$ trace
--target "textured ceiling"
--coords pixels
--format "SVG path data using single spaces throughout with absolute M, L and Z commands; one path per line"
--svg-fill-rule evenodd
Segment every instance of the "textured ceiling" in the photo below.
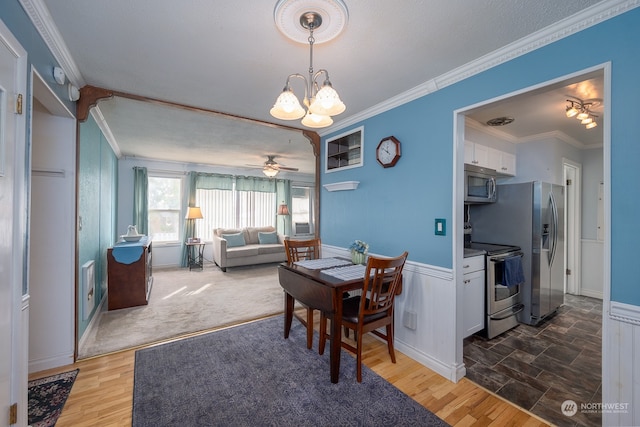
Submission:
M 290 73 L 306 74 L 309 63 L 308 45 L 294 42 L 284 36 L 275 25 L 273 13 L 276 1 L 250 0 L 235 2 L 219 0 L 195 0 L 179 3 L 172 0 L 64 0 L 24 0 L 48 9 L 44 17 L 60 33 L 63 50 L 68 51 L 67 69 L 70 80 L 79 85 L 85 84 L 289 126 L 301 127 L 300 123 L 275 120 L 268 112 Z M 314 47 L 314 67 L 329 69 L 332 82 L 348 109 L 337 118 L 333 128 L 337 128 L 389 100 L 571 16 L 600 1 L 594 0 L 549 0 L 527 1 L 501 0 L 432 0 L 428 2 L 419 0 L 345 0 L 349 13 L 347 26 L 339 37 Z M 300 157 L 311 153 L 306 139 L 300 144 L 287 142 L 295 136 L 270 135 L 261 140 L 240 137 L 243 130 L 236 122 L 218 123 L 212 128 L 202 122 L 202 118 L 171 112 L 171 126 L 152 107 L 124 113 L 100 103 L 100 107 L 123 155 L 141 155 L 150 145 L 155 148 L 153 157 L 206 163 L 243 165 L 257 163 L 268 154 L 281 154 L 284 164 L 309 172 Z M 524 136 L 548 131 L 534 128 L 517 130 Z M 567 128 L 559 131 L 578 141 L 587 141 Z M 552 107 L 535 102 L 541 108 L 559 108 L 561 102 L 554 98 Z M 302 83 L 293 82 L 293 89 L 300 96 L 303 92 Z M 274 139 L 285 140 L 289 146 L 270 146 Z M 525 114 L 512 104 L 509 111 Z M 512 129 L 525 121 L 517 118 Z

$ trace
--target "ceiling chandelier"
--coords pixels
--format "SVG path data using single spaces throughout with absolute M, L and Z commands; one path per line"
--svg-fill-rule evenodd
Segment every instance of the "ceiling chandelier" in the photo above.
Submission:
M 346 107 L 333 87 L 329 79 L 329 73 L 325 68 L 314 72 L 313 64 L 313 47 L 315 42 L 314 33 L 322 24 L 322 17 L 318 11 L 303 11 L 299 17 L 299 23 L 301 27 L 309 32 L 307 40 L 309 44 L 310 58 L 309 62 L 308 77 L 298 73 L 290 74 L 287 78 L 283 91 L 278 97 L 270 112 L 273 117 L 283 120 L 296 120 L 302 118 L 302 125 L 312 128 L 321 128 L 329 126 L 333 123 L 332 117 L 345 111 Z M 294 8 L 287 6 L 294 6 L 295 0 L 282 0 L 277 4 L 275 13 L 278 26 L 287 35 L 294 39 L 284 30 L 290 30 L 283 26 L 279 20 L 281 15 L 296 13 Z M 292 89 L 290 83 L 292 78 L 302 79 L 305 83 L 305 94 L 303 100 L 306 110 L 302 106 Z M 335 0 L 328 2 L 333 7 L 340 8 L 341 26 L 346 18 L 346 8 L 343 3 Z M 324 75 L 324 80 L 320 86 L 317 80 Z M 337 35 L 334 27 L 328 28 L 333 32 L 332 37 Z M 340 23 L 340 19 L 334 20 Z M 343 28 L 337 28 L 339 32 Z
M 601 99 L 591 99 L 583 100 L 577 97 L 569 96 L 570 99 L 565 100 L 569 103 L 566 107 L 565 112 L 566 116 L 570 118 L 574 117 L 582 123 L 588 129 L 596 128 L 597 124 L 595 120 L 598 116 L 592 113 L 591 109 L 601 104 Z

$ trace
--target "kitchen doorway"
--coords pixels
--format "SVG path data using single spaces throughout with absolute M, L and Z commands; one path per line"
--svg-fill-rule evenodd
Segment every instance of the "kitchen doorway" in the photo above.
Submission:
M 609 306 L 610 277 L 605 277 L 603 271 L 609 271 L 608 258 L 604 248 L 608 248 L 610 221 L 605 213 L 610 211 L 610 200 L 605 191 L 610 172 L 609 164 L 610 140 L 608 94 L 610 90 L 610 64 L 605 64 L 464 108 L 455 112 L 455 147 L 454 166 L 457 198 L 455 203 L 454 228 L 459 231 L 454 241 L 455 264 L 459 319 L 463 318 L 463 298 L 464 232 L 463 173 L 464 144 L 470 142 L 468 120 L 475 120 L 474 130 L 484 126 L 488 136 L 485 141 L 490 148 L 501 150 L 501 145 L 491 146 L 492 140 L 500 138 L 513 145 L 517 164 L 515 176 L 505 176 L 501 178 L 503 183 L 528 182 L 538 180 L 565 184 L 568 178 L 581 185 L 572 187 L 569 193 L 569 216 L 565 220 L 570 241 L 564 248 L 567 260 L 566 267 L 572 273 L 564 285 L 567 293 L 599 299 L 598 306 Z M 581 94 L 586 98 L 596 97 L 600 100 L 599 123 L 601 135 L 598 141 L 589 141 L 569 136 L 560 129 L 545 128 L 543 122 L 544 98 L 555 94 L 555 105 L 548 104 L 550 114 L 555 114 L 560 124 L 560 118 L 570 124 L 581 125 L 565 115 L 567 95 L 590 89 L 599 93 Z M 529 127 L 528 133 L 507 133 L 507 126 L 501 129 L 491 128 L 486 125 L 490 118 L 499 117 L 497 113 L 502 109 L 502 118 L 515 118 L 514 123 L 522 122 L 527 108 L 531 109 L 540 127 Z M 460 331 L 460 364 L 471 363 L 468 358 L 463 359 L 464 340 Z M 583 368 L 602 372 L 602 357 L 597 357 L 597 363 Z M 512 371 L 513 377 L 525 374 L 527 363 L 523 363 L 521 369 Z M 603 343 L 602 332 L 593 335 L 600 347 Z M 527 329 L 526 333 L 536 333 L 535 327 L 528 326 L 520 329 Z M 600 289 L 593 288 L 596 281 Z M 524 132 L 525 126 L 518 128 Z

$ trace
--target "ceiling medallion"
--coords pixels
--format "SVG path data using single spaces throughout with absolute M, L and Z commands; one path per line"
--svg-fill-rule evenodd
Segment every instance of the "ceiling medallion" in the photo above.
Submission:
M 497 117 L 499 118 L 494 118 L 487 121 L 486 124 L 490 126 L 502 126 L 507 125 L 513 122 L 514 122 L 515 119 L 511 117 Z
M 342 0 L 279 0 L 276 5 L 274 11 L 274 20 L 277 27 L 286 37 L 299 43 L 308 43 L 309 32 L 301 25 L 300 18 L 309 12 L 322 17 L 322 25 L 315 30 L 313 35 L 315 44 L 319 44 L 330 41 L 339 35 L 345 27 L 348 21 L 348 11 L 346 6 Z

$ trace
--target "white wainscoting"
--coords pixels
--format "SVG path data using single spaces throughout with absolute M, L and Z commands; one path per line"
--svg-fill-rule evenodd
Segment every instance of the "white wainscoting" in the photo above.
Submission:
M 403 271 L 403 292 L 395 300 L 395 348 L 410 357 L 453 382 L 459 381 L 465 374 L 464 364 L 456 364 L 456 287 L 453 281 L 453 273 L 451 269 L 436 267 L 407 261 Z M 349 252 L 342 248 L 323 245 L 322 250 L 323 257 L 350 257 Z
M 609 426 L 640 426 L 640 365 L 638 361 L 640 357 L 640 307 L 623 304 L 612 301 L 609 308 L 603 318 L 603 357 L 602 361 L 603 369 L 603 404 L 614 405 L 619 407 L 611 406 L 612 410 L 603 410 L 602 425 Z
M 599 240 L 581 239 L 581 275 L 580 294 L 586 296 L 603 300 L 603 292 L 604 274 L 603 270 L 604 250 L 604 242 Z

